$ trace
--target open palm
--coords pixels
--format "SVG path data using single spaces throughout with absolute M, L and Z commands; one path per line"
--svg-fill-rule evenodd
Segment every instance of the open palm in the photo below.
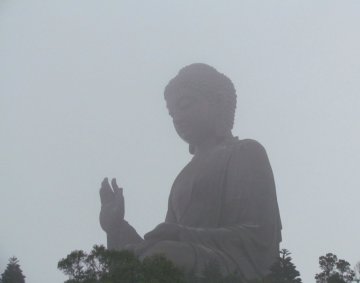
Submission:
M 109 183 L 108 178 L 104 178 L 101 185 L 100 192 L 101 206 L 100 217 L 100 224 L 102 228 L 105 232 L 110 233 L 120 227 L 120 226 L 124 219 L 124 211 L 125 213 L 123 192 L 122 188 L 119 188 L 114 177 L 111 182 L 111 187 Z

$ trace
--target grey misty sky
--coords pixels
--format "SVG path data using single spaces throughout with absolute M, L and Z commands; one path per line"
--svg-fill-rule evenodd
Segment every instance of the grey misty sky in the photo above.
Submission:
M 17 255 L 28 283 L 64 282 L 65 277 L 56 269 L 57 261 L 75 249 L 90 250 L 93 244 L 105 244 L 105 236 L 98 224 L 99 201 L 98 190 L 103 176 L 116 177 L 124 190 L 126 201 L 126 219 L 142 234 L 150 230 L 165 218 L 169 190 L 176 175 L 190 158 L 186 145 L 176 136 L 163 99 L 163 88 L 180 68 L 194 62 L 208 63 L 231 78 L 237 88 L 238 102 L 234 134 L 242 138 L 253 138 L 261 142 L 267 150 L 275 174 L 278 198 L 283 224 L 283 247 L 290 250 L 304 282 L 314 282 L 313 277 L 318 270 L 318 256 L 330 251 L 354 264 L 360 260 L 359 248 L 360 230 L 358 223 L 359 212 L 360 116 L 360 58 L 359 53 L 360 1 L 208 1 L 34 1 L 1 0 L 0 5 L 0 234 L 0 273 L 4 269 L 10 256 Z

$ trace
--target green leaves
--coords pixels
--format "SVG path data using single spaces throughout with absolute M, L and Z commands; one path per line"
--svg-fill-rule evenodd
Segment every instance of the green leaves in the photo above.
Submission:
M 70 278 L 64 283 L 166 283 L 170 282 L 177 283 L 185 283 L 183 273 L 178 269 L 168 260 L 162 256 L 158 255 L 146 258 L 142 262 L 132 253 L 128 251 L 120 251 L 108 250 L 101 246 L 94 246 L 89 255 L 82 251 L 74 251 L 65 258 L 59 261 L 58 268 L 66 274 Z
M 12 257 L 11 259 L 10 257 L 7 267 L 4 272 L 1 276 L 0 282 L 3 283 L 25 283 L 25 277 L 22 273 L 22 271 L 20 267 L 18 259 L 16 257 Z
M 342 259 L 338 259 L 336 255 L 328 252 L 325 256 L 320 256 L 319 261 L 320 269 L 323 271 L 315 275 L 316 283 L 351 283 L 355 276 L 355 272 L 351 269 L 350 264 L 346 261 Z
M 296 267 L 292 262 L 292 258 L 290 257 L 291 253 L 287 250 L 283 248 L 280 252 L 280 256 L 278 259 L 271 268 L 271 272 L 267 277 L 265 281 L 265 282 L 274 283 L 301 283 L 300 274 Z
M 82 251 L 74 251 L 65 258 L 59 261 L 58 268 L 66 274 L 70 278 L 64 283 L 170 283 L 245 283 L 238 274 L 223 275 L 217 262 L 211 262 L 203 271 L 201 276 L 190 273 L 186 273 L 179 269 L 170 261 L 161 255 L 156 255 L 148 257 L 141 261 L 132 253 L 128 251 L 120 251 L 108 250 L 101 246 L 94 246 L 91 252 L 88 254 Z M 271 272 L 266 278 L 250 281 L 254 283 L 301 283 L 300 275 L 292 261 L 289 251 L 284 249 L 280 252 L 280 256 L 271 268 Z M 345 271 L 347 267 L 345 263 L 341 262 L 341 267 Z

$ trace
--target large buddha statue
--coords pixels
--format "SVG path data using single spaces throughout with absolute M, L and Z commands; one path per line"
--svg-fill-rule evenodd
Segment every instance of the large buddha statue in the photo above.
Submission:
M 236 91 L 230 79 L 207 64 L 193 64 L 183 68 L 168 84 L 165 89 L 165 98 L 167 107 L 177 133 L 188 144 L 192 157 L 176 178 L 171 189 L 168 202 L 168 209 L 165 220 L 142 238 L 124 218 L 124 199 L 121 188 L 117 186 L 115 178 L 111 183 L 105 177 L 100 190 L 101 202 L 100 223 L 107 236 L 108 249 L 132 249 L 140 258 L 161 253 L 186 270 L 200 274 L 210 262 L 216 261 L 224 275 L 235 272 L 245 280 L 262 277 L 268 273 L 270 267 L 278 255 L 281 238 L 281 225 L 272 170 L 265 149 L 257 141 L 249 139 L 240 140 L 232 135 L 232 131 L 236 105 Z

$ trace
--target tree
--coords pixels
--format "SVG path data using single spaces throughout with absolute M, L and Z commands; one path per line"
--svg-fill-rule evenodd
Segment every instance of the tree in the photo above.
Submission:
M 351 283 L 355 276 L 355 272 L 351 269 L 350 264 L 346 261 L 342 259 L 338 259 L 336 255 L 328 252 L 325 256 L 319 256 L 319 264 L 322 271 L 315 275 L 316 283 Z
M 350 265 L 349 262 L 346 261 L 340 258 L 336 264 L 336 268 L 339 275 L 341 279 L 345 282 L 352 282 L 355 276 L 355 274 L 354 270 L 352 270 Z
M 89 254 L 82 251 L 73 251 L 65 258 L 61 259 L 58 263 L 58 268 L 69 277 L 64 283 L 171 283 L 242 283 L 246 282 L 253 283 L 301 283 L 300 274 L 293 263 L 288 250 L 284 249 L 280 251 L 280 256 L 271 269 L 271 274 L 265 278 L 260 278 L 249 281 L 243 281 L 243 276 L 235 273 L 224 275 L 219 264 L 215 261 L 209 262 L 205 267 L 202 274 L 196 274 L 192 272 L 186 273 L 182 270 L 178 268 L 170 261 L 161 255 L 156 255 L 140 260 L 132 253 L 128 251 L 120 251 L 108 250 L 103 246 L 95 246 Z M 345 264 L 342 267 L 345 275 L 347 269 Z
M 146 257 L 142 262 L 142 270 L 144 282 L 149 283 L 170 283 L 168 282 L 177 283 L 185 283 L 184 273 L 179 269 L 170 261 L 161 255 L 155 255 L 150 257 Z
M 291 253 L 287 250 L 283 248 L 280 252 L 280 255 L 278 259 L 271 268 L 271 272 L 267 277 L 265 281 L 265 282 L 274 283 L 301 283 L 300 273 L 296 268 L 296 267 L 292 262 L 292 258 L 290 257 Z
M 0 282 L 3 283 L 25 283 L 25 276 L 24 276 L 20 267 L 18 259 L 15 257 L 11 257 L 9 260 L 9 262 L 5 270 L 2 274 Z
M 145 258 L 142 262 L 132 253 L 128 251 L 120 251 L 108 250 L 101 246 L 94 246 L 92 251 L 88 254 L 82 251 L 73 251 L 65 258 L 59 261 L 58 265 L 58 269 L 62 270 L 70 278 L 64 283 L 166 283 L 170 282 L 177 283 L 185 283 L 184 275 L 182 271 L 176 268 L 171 261 L 160 255 Z

